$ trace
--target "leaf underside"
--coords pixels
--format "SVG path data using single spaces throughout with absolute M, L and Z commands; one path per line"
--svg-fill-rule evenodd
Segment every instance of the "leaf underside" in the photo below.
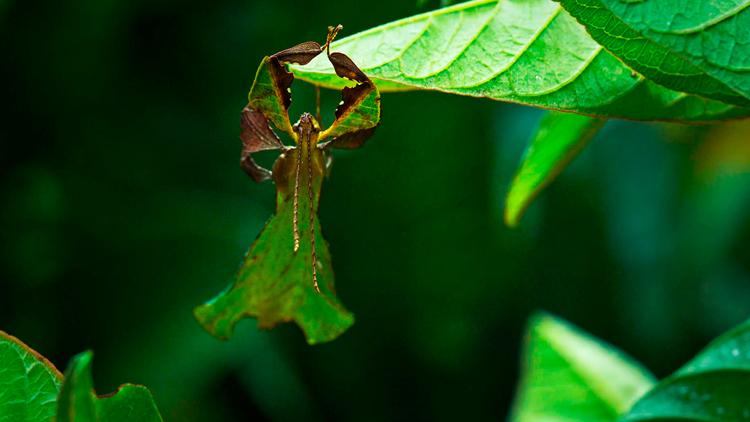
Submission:
M 91 364 L 94 355 L 89 351 L 75 356 L 71 361 L 65 373 L 65 380 L 61 389 L 57 405 L 57 422 L 125 422 L 130 421 L 161 422 L 162 420 L 151 395 L 147 388 L 139 385 L 127 384 L 120 386 L 116 392 L 103 396 L 97 396 L 94 389 Z
M 16 338 L 0 331 L 0 422 L 25 422 L 48 421 L 54 417 L 56 409 L 56 400 L 62 381 L 62 375 L 50 362 Z
M 557 3 L 550 0 L 478 0 L 407 18 L 362 32 L 333 43 L 331 48 L 349 55 L 382 91 L 425 89 L 524 104 L 538 107 L 603 117 L 691 122 L 702 122 L 750 116 L 750 109 L 665 88 L 637 74 L 593 40 L 583 27 Z M 303 67 L 291 66 L 297 77 L 324 87 L 339 88 L 344 85 L 321 56 Z
M 636 403 L 623 418 L 622 422 L 671 421 L 719 421 L 726 422 L 750 420 L 750 320 L 714 341 L 696 357 L 673 375 L 659 383 L 656 387 Z
M 648 372 L 616 349 L 593 338 L 557 318 L 542 314 L 532 318 L 529 326 L 523 358 L 523 372 L 510 420 L 512 422 L 566 422 L 570 421 L 593 422 L 616 421 L 619 415 L 628 409 L 633 402 L 652 387 L 654 379 Z
M 594 39 L 633 68 L 664 86 L 680 91 L 692 93 L 746 107 L 750 105 L 750 7 L 750 0 L 724 0 L 685 2 L 674 0 L 653 0 L 633 2 L 618 0 L 557 0 L 586 27 Z
M 604 124 L 605 120 L 581 115 L 553 112 L 549 112 L 542 120 L 527 149 L 522 163 L 514 178 L 506 200 L 505 221 L 511 227 L 516 226 L 526 209 L 541 190 L 545 188 L 584 148 Z

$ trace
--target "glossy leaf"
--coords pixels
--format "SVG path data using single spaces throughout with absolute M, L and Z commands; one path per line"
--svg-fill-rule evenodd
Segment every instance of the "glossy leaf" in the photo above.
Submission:
M 270 328 L 280 322 L 294 321 L 300 326 L 310 344 L 332 340 L 353 324 L 354 318 L 339 302 L 334 294 L 334 283 L 330 253 L 323 237 L 316 212 L 325 170 L 325 159 L 322 151 L 316 144 L 300 143 L 299 148 L 287 150 L 274 164 L 273 175 L 277 188 L 277 211 L 251 247 L 233 284 L 224 292 L 211 301 L 195 309 L 195 316 L 207 331 L 222 339 L 229 339 L 237 321 L 246 316 L 257 317 L 259 328 Z M 316 248 L 317 261 L 315 266 L 321 293 L 315 291 L 311 274 L 313 237 Z M 304 192 L 297 195 L 297 212 L 298 230 L 294 230 L 295 212 L 295 187 Z M 295 240 L 295 232 L 299 234 L 299 239 Z M 300 247 L 295 250 L 295 243 Z
M 25 422 L 48 421 L 55 415 L 55 404 L 62 380 L 62 374 L 45 358 L 16 338 L 0 331 L 0 422 Z
M 643 120 L 705 121 L 750 116 L 750 110 L 667 89 L 638 75 L 594 41 L 577 21 L 552 0 L 497 1 L 477 0 L 400 20 L 368 30 L 333 43 L 331 48 L 349 55 L 382 91 L 426 89 L 512 102 L 603 117 L 615 117 Z M 306 66 L 291 66 L 297 77 L 324 87 L 339 88 L 344 85 L 320 55 Z
M 654 380 L 651 374 L 619 351 L 556 318 L 543 314 L 533 317 L 529 325 L 523 359 L 523 373 L 510 421 L 515 422 L 566 422 L 570 421 L 585 422 L 616 421 L 619 415 L 628 410 L 632 403 L 653 386 Z
M 696 357 L 673 375 L 659 383 L 654 389 L 636 403 L 630 411 L 622 420 L 623 422 L 668 421 L 750 421 L 750 320 L 714 341 Z
M 93 352 L 87 351 L 76 356 L 72 359 L 65 373 L 65 379 L 58 399 L 57 410 L 57 422 L 125 422 L 129 421 L 158 422 L 162 420 L 151 395 L 147 388 L 139 385 L 127 384 L 120 386 L 116 392 L 103 396 L 97 396 L 93 386 L 92 367 Z
M 511 227 L 517 225 L 525 210 L 539 192 L 543 189 L 578 155 L 604 124 L 605 120 L 580 115 L 555 112 L 550 112 L 542 120 L 527 149 L 522 163 L 514 178 L 506 200 L 505 221 Z
M 742 106 L 750 106 L 750 8 L 750 0 L 725 0 L 686 2 L 673 0 L 624 1 L 620 0 L 557 0 L 586 27 L 592 37 L 607 49 L 633 68 L 662 85 L 680 91 L 688 92 Z

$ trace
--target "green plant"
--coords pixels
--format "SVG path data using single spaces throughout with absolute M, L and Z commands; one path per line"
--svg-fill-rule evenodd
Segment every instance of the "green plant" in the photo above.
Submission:
M 659 382 L 644 368 L 615 348 L 584 333 L 567 323 L 549 315 L 540 314 L 531 319 L 525 341 L 525 351 L 522 361 L 524 368 L 510 420 L 514 422 L 539 421 L 620 421 L 625 422 L 666 421 L 740 421 L 750 419 L 750 402 L 746 393 L 750 390 L 750 320 L 717 338 L 693 359 L 672 375 Z
M 203 327 L 218 338 L 228 339 L 236 322 L 246 316 L 256 317 L 262 329 L 288 320 L 298 323 L 310 344 L 334 340 L 354 323 L 353 315 L 335 297 L 331 257 L 316 212 L 331 148 L 358 148 L 380 123 L 380 93 L 422 90 L 514 103 L 548 110 L 532 138 L 506 198 L 505 223 L 515 227 L 534 198 L 591 142 L 609 118 L 684 124 L 715 124 L 750 117 L 750 2 L 737 0 L 706 1 L 686 10 L 675 0 L 476 0 L 390 23 L 331 43 L 338 28 L 332 28 L 324 47 L 310 41 L 270 56 L 262 60 L 241 119 L 242 167 L 255 181 L 272 179 L 276 185 L 276 212 L 250 249 L 234 283 L 213 300 L 196 308 L 195 315 Z M 645 421 L 650 420 L 736 421 L 750 419 L 747 393 L 750 389 L 748 322 L 718 339 L 686 366 L 661 382 L 628 357 L 554 317 L 539 315 L 530 322 L 525 371 L 511 420 Z M 48 361 L 16 339 L 0 332 L 0 421 L 49 420 L 161 420 L 152 398 L 146 387 L 127 385 L 111 396 L 97 396 L 93 389 L 90 351 L 73 357 L 64 377 Z M 289 118 L 290 87 L 294 76 L 319 87 L 341 90 L 343 100 L 332 126 L 324 130 L 307 114 L 293 127 Z M 258 165 L 252 155 L 265 149 L 282 151 L 272 173 Z M 290 135 L 296 145 L 286 147 L 272 129 Z
M 162 420 L 149 391 L 144 386 L 129 384 L 121 385 L 116 392 L 103 396 L 97 396 L 94 389 L 91 369 L 93 354 L 90 350 L 74 357 L 63 375 L 45 358 L 16 338 L 0 331 L 0 403 L 0 422 L 30 422 L 55 420 L 60 422 L 73 421 L 79 422 L 140 421 L 152 422 Z

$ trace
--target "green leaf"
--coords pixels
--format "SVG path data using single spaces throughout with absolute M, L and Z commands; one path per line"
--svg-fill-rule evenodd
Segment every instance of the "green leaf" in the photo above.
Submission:
M 91 364 L 92 365 L 93 352 L 87 351 L 75 356 L 71 361 L 65 373 L 65 379 L 58 399 L 57 410 L 57 422 L 111 422 L 126 421 L 158 422 L 162 420 L 151 395 L 147 388 L 139 385 L 127 384 L 120 386 L 116 392 L 103 396 L 97 396 L 93 384 Z
M 55 403 L 62 381 L 62 374 L 45 358 L 16 338 L 0 330 L 0 422 L 24 422 L 49 421 L 55 414 Z
M 557 3 L 550 0 L 498 1 L 478 0 L 407 18 L 374 28 L 333 43 L 331 48 L 349 55 L 382 91 L 425 89 L 492 99 L 603 117 L 615 117 L 642 120 L 706 121 L 750 116 L 750 110 L 664 88 L 638 75 L 594 41 L 582 26 Z M 291 67 L 297 77 L 324 87 L 339 88 L 343 83 L 335 75 L 329 63 L 319 56 L 307 65 Z
M 506 200 L 505 221 L 510 226 L 516 226 L 528 206 L 540 191 L 546 187 L 583 149 L 604 124 L 606 120 L 579 115 L 554 112 L 550 112 L 544 117 L 539 126 L 525 153 L 523 162 L 513 181 Z
M 750 320 L 714 341 L 696 357 L 673 375 L 659 383 L 656 387 L 636 403 L 630 411 L 621 421 L 626 422 L 657 421 L 750 421 Z
M 334 293 L 334 278 L 327 244 L 322 236 L 320 225 L 316 212 L 325 170 L 325 158 L 322 151 L 315 143 L 299 142 L 299 148 L 290 148 L 274 163 L 273 176 L 277 189 L 277 210 L 250 249 L 234 282 L 228 289 L 209 302 L 196 308 L 195 316 L 207 331 L 222 339 L 229 339 L 236 323 L 245 316 L 257 317 L 259 328 L 270 328 L 280 322 L 294 321 L 301 327 L 309 344 L 333 340 L 354 323 L 354 317 L 339 302 Z M 320 288 L 318 293 L 313 286 L 312 264 L 313 246 L 316 251 L 316 273 Z M 294 230 L 295 209 L 299 229 Z M 295 232 L 300 236 L 296 242 Z M 295 208 L 295 197 L 299 203 Z M 295 243 L 300 246 L 295 251 Z
M 618 416 L 629 409 L 632 403 L 652 387 L 654 379 L 646 370 L 616 349 L 595 339 L 563 321 L 548 315 L 543 314 L 533 317 L 530 321 L 523 361 L 524 369 L 510 420 L 514 422 L 595 422 L 616 421 Z
M 646 76 L 667 87 L 680 91 L 688 92 L 746 107 L 750 105 L 750 12 L 748 0 L 721 0 L 686 3 L 674 0 L 625 1 L 620 0 L 557 0 L 586 27 L 593 38 L 619 58 Z

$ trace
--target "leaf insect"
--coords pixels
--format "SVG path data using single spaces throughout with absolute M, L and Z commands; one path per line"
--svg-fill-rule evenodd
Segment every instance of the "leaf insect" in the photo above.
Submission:
M 269 60 L 275 85 L 274 89 L 275 99 L 281 103 L 269 105 L 267 87 L 254 87 L 249 96 L 249 104 L 242 110 L 241 127 L 241 138 L 243 145 L 240 167 L 257 183 L 272 177 L 273 173 L 257 165 L 251 156 L 254 152 L 272 149 L 281 149 L 283 153 L 274 167 L 282 171 L 288 156 L 294 156 L 293 230 L 294 240 L 294 253 L 298 252 L 300 246 L 299 203 L 301 172 L 307 172 L 306 185 L 302 187 L 307 193 L 310 219 L 314 216 L 312 184 L 314 161 L 323 156 L 322 162 L 327 163 L 331 148 L 358 148 L 373 132 L 379 120 L 379 112 L 375 116 L 367 115 L 359 116 L 362 112 L 356 109 L 368 95 L 376 92 L 374 85 L 349 57 L 342 53 L 330 53 L 330 44 L 343 26 L 329 27 L 326 43 L 322 46 L 313 41 L 303 43 L 272 55 Z M 291 102 L 291 84 L 294 76 L 282 67 L 289 63 L 304 65 L 325 51 L 338 76 L 357 82 L 358 86 L 344 88 L 342 101 L 336 111 L 336 120 L 328 129 L 321 131 L 320 122 L 309 113 L 304 113 L 289 131 L 287 110 Z M 267 123 L 266 112 L 272 115 L 270 119 L 277 128 L 290 134 L 296 146 L 284 146 Z M 316 271 L 315 234 L 311 232 L 311 269 L 313 288 L 320 293 Z M 315 230 L 311 220 L 309 230 Z M 321 142 L 328 138 L 334 138 L 327 142 Z M 362 117 L 368 117 L 364 122 Z
M 280 321 L 295 320 L 303 329 L 309 342 L 326 341 L 336 337 L 353 322 L 353 318 L 335 299 L 329 251 L 320 233 L 317 210 L 322 181 L 330 164 L 331 150 L 335 148 L 351 149 L 360 147 L 372 135 L 380 120 L 380 95 L 372 81 L 343 53 L 330 51 L 330 44 L 343 26 L 329 27 L 326 42 L 322 45 L 313 41 L 305 42 L 263 58 L 248 97 L 249 101 L 241 113 L 240 136 L 242 143 L 240 164 L 245 173 L 257 183 L 272 179 L 277 187 L 277 210 L 249 251 L 235 281 L 228 290 L 195 310 L 196 316 L 206 329 L 221 338 L 228 337 L 236 321 L 246 315 L 257 316 L 261 327 L 269 327 Z M 336 110 L 334 122 L 326 129 L 321 128 L 319 120 L 306 111 L 293 126 L 288 117 L 294 75 L 287 69 L 288 65 L 307 65 L 324 51 L 337 76 L 351 81 L 342 91 L 342 100 Z M 253 157 L 255 153 L 269 150 L 282 151 L 270 171 L 257 164 Z M 273 128 L 289 135 L 295 145 L 284 145 Z

